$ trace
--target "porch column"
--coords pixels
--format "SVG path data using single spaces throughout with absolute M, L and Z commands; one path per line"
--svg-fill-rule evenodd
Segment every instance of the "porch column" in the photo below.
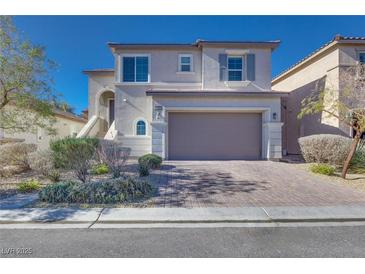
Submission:
M 281 122 L 267 122 L 263 124 L 263 135 L 266 145 L 266 147 L 264 151 L 267 158 L 268 159 L 278 159 L 282 158 L 282 137 L 281 130 L 283 123 Z
M 167 123 L 163 121 L 155 121 L 151 123 L 152 129 L 152 153 L 160 156 L 164 159 L 167 157 L 165 149 L 165 141 L 166 135 Z

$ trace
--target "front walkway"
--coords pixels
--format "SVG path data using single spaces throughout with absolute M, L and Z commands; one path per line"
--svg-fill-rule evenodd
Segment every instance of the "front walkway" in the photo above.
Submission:
M 166 161 L 162 169 L 160 181 L 158 187 L 158 196 L 152 199 L 155 207 L 244 207 L 251 206 L 255 207 L 274 206 L 324 206 L 347 205 L 365 205 L 365 192 L 357 191 L 349 187 L 331 181 L 331 177 L 324 178 L 311 174 L 291 164 L 267 161 Z

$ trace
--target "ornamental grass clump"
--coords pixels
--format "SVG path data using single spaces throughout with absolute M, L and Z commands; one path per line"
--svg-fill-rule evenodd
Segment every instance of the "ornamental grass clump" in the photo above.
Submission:
M 148 181 L 133 177 L 125 176 L 120 178 L 107 180 L 107 181 L 92 182 L 87 184 L 76 182 L 66 182 L 58 183 L 46 186 L 39 195 L 41 201 L 53 203 L 79 203 L 102 204 L 119 203 L 136 201 L 148 197 L 152 192 L 152 186 Z
M 71 191 L 75 185 L 79 184 L 79 183 L 71 181 L 66 181 L 68 182 L 60 182 L 52 184 L 50 184 L 44 187 L 39 194 L 39 199 L 42 201 L 52 203 L 63 203 L 68 201 L 69 197 Z
M 100 175 L 107 174 L 109 173 L 109 169 L 107 165 L 103 163 L 97 165 L 92 168 L 92 173 L 96 175 Z
M 20 192 L 24 193 L 36 191 L 40 189 L 41 188 L 41 184 L 36 180 L 33 179 L 31 180 L 19 183 L 17 186 L 17 190 Z
M 312 164 L 310 167 L 311 172 L 319 174 L 331 176 L 334 175 L 334 174 L 336 170 L 334 167 L 327 164 L 320 163 L 318 164 Z
M 352 160 L 349 168 L 352 173 L 363 174 L 365 174 L 365 143 L 363 140 L 358 147 Z

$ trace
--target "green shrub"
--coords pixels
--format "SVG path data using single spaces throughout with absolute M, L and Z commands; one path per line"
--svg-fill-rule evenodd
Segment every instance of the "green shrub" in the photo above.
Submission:
M 59 182 L 61 178 L 61 175 L 59 170 L 55 169 L 51 170 L 50 170 L 47 175 L 48 178 L 53 182 Z
M 144 180 L 132 177 L 121 177 L 121 178 L 100 182 L 92 182 L 87 184 L 76 182 L 62 182 L 46 186 L 40 193 L 39 197 L 41 201 L 53 203 L 95 203 L 104 204 L 113 203 L 128 202 L 147 197 L 152 191 L 152 187 L 150 183 Z
M 149 169 L 147 165 L 143 163 L 141 164 L 139 164 L 138 169 L 139 175 L 140 177 L 144 177 L 149 175 Z
M 92 172 L 92 173 L 96 175 L 100 175 L 109 173 L 109 169 L 107 165 L 103 163 L 98 165 L 97 165 L 93 167 Z
M 60 182 L 53 184 L 48 185 L 43 188 L 39 194 L 39 198 L 41 201 L 45 201 L 51 203 L 58 203 L 67 202 L 69 198 L 68 197 L 73 187 L 78 183 L 70 181 L 68 182 Z
M 99 141 L 97 138 L 82 138 L 68 137 L 66 138 L 51 142 L 51 148 L 54 154 L 55 163 L 57 167 L 62 167 L 68 169 L 73 170 L 77 178 L 83 182 L 88 181 L 89 177 L 89 170 L 91 167 L 91 162 L 95 156 L 97 148 Z
M 338 135 L 326 134 L 321 134 L 317 135 L 313 135 L 299 138 L 299 143 L 301 150 L 303 156 L 306 162 L 327 163 L 338 166 L 342 166 L 349 152 L 352 139 Z
M 54 159 L 56 168 L 69 168 L 70 164 L 69 163 L 69 152 L 70 148 L 73 148 L 79 146 L 85 146 L 85 145 L 90 148 L 90 154 L 94 154 L 97 148 L 99 143 L 99 139 L 91 137 L 78 138 L 74 137 L 67 137 L 65 138 L 51 141 L 50 143 L 50 147 L 54 154 Z
M 160 168 L 162 163 L 162 159 L 160 156 L 153 154 L 147 154 L 140 157 L 139 156 L 138 163 L 141 165 L 146 165 L 148 168 L 153 169 Z
M 334 175 L 334 174 L 336 170 L 335 168 L 327 164 L 324 164 L 320 163 L 318 164 L 312 164 L 310 167 L 311 172 L 319 174 L 327 175 L 329 176 Z
M 350 170 L 352 173 L 356 173 L 360 174 L 365 173 L 365 144 L 363 143 L 361 143 L 358 147 L 352 160 L 350 166 Z
M 32 179 L 34 180 L 31 180 L 19 183 L 17 186 L 18 191 L 23 192 L 32 192 L 40 189 L 41 187 L 40 183 L 36 180 Z

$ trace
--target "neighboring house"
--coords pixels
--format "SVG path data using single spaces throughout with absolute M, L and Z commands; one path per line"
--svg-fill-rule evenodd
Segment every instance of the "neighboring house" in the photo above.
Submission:
M 115 65 L 114 69 L 100 69 L 83 71 L 89 76 L 88 85 L 88 123 L 77 136 L 97 136 L 101 138 L 121 141 L 126 147 L 131 147 L 131 156 L 138 156 L 148 153 L 155 153 L 166 159 L 186 159 L 190 160 L 205 159 L 219 160 L 244 159 L 273 159 L 282 157 L 281 134 L 281 119 L 280 98 L 286 95 L 282 92 L 273 92 L 271 88 L 271 52 L 279 45 L 279 41 L 256 42 L 248 41 L 207 41 L 199 40 L 192 44 L 138 44 L 108 43 L 114 57 Z
M 15 139 L 29 143 L 36 144 L 39 149 L 47 149 L 51 140 L 56 138 L 60 138 L 70 136 L 76 136 L 85 125 L 88 121 L 72 113 L 59 110 L 54 110 L 56 121 L 53 126 L 57 133 L 53 136 L 48 135 L 44 129 L 39 128 L 34 132 L 30 132 L 12 133 L 5 130 L 0 130 L 0 139 Z
M 356 65 L 359 62 L 365 62 L 365 37 L 343 37 L 337 34 L 334 39 L 309 55 L 273 79 L 272 85 L 273 90 L 290 92 L 288 97 L 282 99 L 282 121 L 284 122 L 283 133 L 283 150 L 284 154 L 297 154 L 301 152 L 298 143 L 298 138 L 304 136 L 327 133 L 332 134 L 338 134 L 351 137 L 353 133 L 350 127 L 342 123 L 336 118 L 330 117 L 324 113 L 314 115 L 306 116 L 302 119 L 298 119 L 297 116 L 301 108 L 301 101 L 313 92 L 325 91 L 325 102 L 331 103 L 331 97 L 326 98 L 327 93 L 333 96 L 341 96 L 340 81 L 340 74 L 350 66 Z M 326 93 L 326 90 L 332 91 Z

